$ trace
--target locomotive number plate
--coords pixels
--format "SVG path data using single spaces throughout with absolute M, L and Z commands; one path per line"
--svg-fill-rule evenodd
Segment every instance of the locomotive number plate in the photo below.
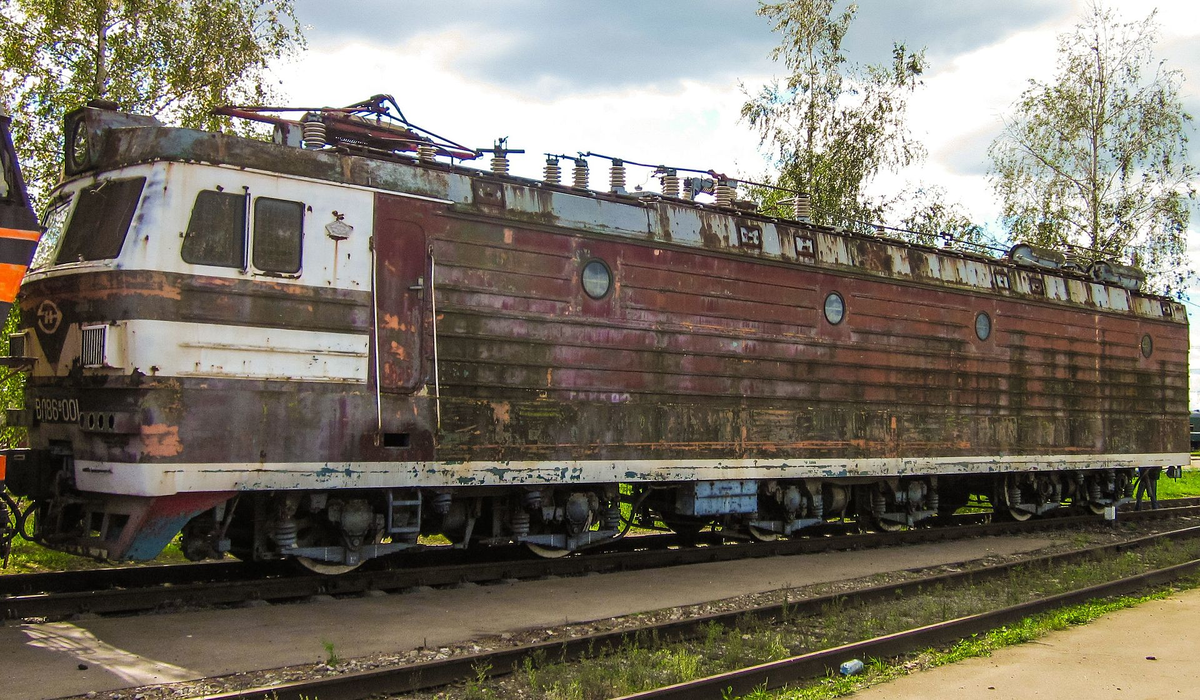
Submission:
M 40 398 L 34 400 L 34 409 L 36 420 L 40 422 L 60 423 L 74 423 L 79 421 L 80 413 L 78 399 L 62 399 Z

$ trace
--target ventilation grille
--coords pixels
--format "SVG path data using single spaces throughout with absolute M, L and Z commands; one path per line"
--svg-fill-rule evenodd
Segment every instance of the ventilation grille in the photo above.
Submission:
M 107 326 L 101 325 L 99 326 L 86 326 L 82 328 L 82 346 L 80 360 L 82 367 L 105 367 L 105 359 L 107 332 Z

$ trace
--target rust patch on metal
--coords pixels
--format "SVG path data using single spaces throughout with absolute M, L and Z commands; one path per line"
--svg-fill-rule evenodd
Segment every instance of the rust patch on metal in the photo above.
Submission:
M 161 424 L 143 425 L 140 430 L 142 445 L 142 453 L 146 456 L 158 458 L 164 458 L 177 456 L 184 450 L 179 437 L 179 426 Z

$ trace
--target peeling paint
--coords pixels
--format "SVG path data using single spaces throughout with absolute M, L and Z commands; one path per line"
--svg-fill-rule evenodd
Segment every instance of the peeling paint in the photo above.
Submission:
M 179 438 L 179 427 L 174 425 L 155 424 L 141 426 L 140 432 L 142 443 L 142 451 L 146 456 L 162 458 L 175 456 L 181 453 L 183 448 Z

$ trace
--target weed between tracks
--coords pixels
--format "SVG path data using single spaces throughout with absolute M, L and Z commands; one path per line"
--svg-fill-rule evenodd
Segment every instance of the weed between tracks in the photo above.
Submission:
M 596 650 L 596 656 L 581 662 L 563 663 L 550 659 L 529 659 L 515 674 L 489 681 L 484 672 L 466 685 L 433 694 L 406 696 L 417 698 L 468 698 L 472 700 L 506 700 L 510 698 L 544 698 L 548 700 L 600 700 L 776 660 L 1074 590 L 1200 557 L 1200 541 L 1168 542 L 1136 552 L 1071 565 L 1018 569 L 1005 579 L 952 588 L 936 587 L 886 603 L 854 608 L 843 601 L 827 606 L 819 615 L 801 616 L 786 610 L 780 619 L 763 622 L 743 617 L 733 628 L 712 624 L 700 638 L 668 644 L 646 634 L 615 649 Z M 755 693 L 747 697 L 757 700 L 772 698 L 803 700 L 837 697 L 911 671 L 990 653 L 993 649 L 1038 638 L 1047 632 L 1086 622 L 1105 613 L 1166 595 L 1162 592 L 1095 602 L 1045 614 L 962 642 L 950 648 L 912 655 L 896 665 L 872 660 L 862 674 L 849 678 L 831 678 L 798 689 Z
M 804 687 L 771 691 L 761 690 L 742 696 L 743 700 L 822 700 L 844 696 L 877 684 L 892 680 L 917 670 L 924 670 L 976 657 L 987 656 L 998 649 L 1035 640 L 1051 632 L 1090 622 L 1107 613 L 1135 606 L 1148 601 L 1166 598 L 1171 590 L 1161 590 L 1141 596 L 1122 596 L 1107 600 L 1091 602 L 1027 618 L 1015 625 L 1002 627 L 983 635 L 964 640 L 947 649 L 930 649 L 907 656 L 902 662 L 888 663 L 879 659 L 869 659 L 862 673 L 852 677 L 833 676 Z M 1200 583 L 1200 580 L 1180 581 L 1175 588 L 1190 588 Z

